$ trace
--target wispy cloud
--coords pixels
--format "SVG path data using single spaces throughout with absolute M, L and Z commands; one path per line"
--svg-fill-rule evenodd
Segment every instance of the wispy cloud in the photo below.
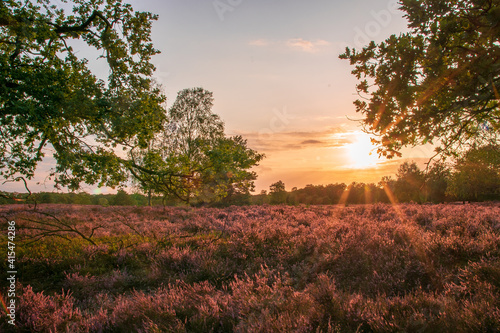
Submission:
M 252 46 L 258 46 L 262 47 L 263 46 L 267 46 L 271 44 L 272 44 L 272 42 L 268 40 L 264 39 L 257 39 L 249 42 L 248 44 Z
M 266 39 L 259 39 L 251 40 L 247 45 L 259 47 L 274 46 L 281 46 L 290 49 L 305 52 L 311 53 L 315 53 L 319 51 L 323 48 L 331 45 L 331 43 L 327 41 L 319 39 L 317 40 L 308 40 L 301 38 L 294 38 L 283 41 L 273 41 Z
M 293 38 L 295 39 L 290 39 L 286 41 L 286 45 L 291 48 L 300 50 L 306 52 L 314 53 L 319 51 L 322 47 L 331 45 L 328 41 L 322 40 L 311 41 L 300 38 Z
M 324 145 L 325 143 L 324 141 L 316 140 L 306 140 L 301 143 L 303 145 Z
M 241 135 L 248 140 L 249 146 L 253 149 L 264 152 L 300 150 L 310 148 L 339 148 L 353 142 L 341 134 L 345 132 L 340 128 L 330 128 L 322 131 L 310 131 L 290 132 L 268 133 L 251 132 L 243 133 L 236 133 L 237 135 Z

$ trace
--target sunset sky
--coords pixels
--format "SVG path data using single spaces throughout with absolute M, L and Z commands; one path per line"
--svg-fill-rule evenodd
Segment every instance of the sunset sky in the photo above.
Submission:
M 378 182 L 382 176 L 393 174 L 401 161 L 378 161 L 376 153 L 369 155 L 371 148 L 368 136 L 364 135 L 355 119 L 361 119 L 352 103 L 357 97 L 355 90 L 356 79 L 350 73 L 352 68 L 348 61 L 338 59 L 338 55 L 344 51 L 346 46 L 362 47 L 371 40 L 381 41 L 391 35 L 407 31 L 406 21 L 395 0 L 356 0 L 346 1 L 324 0 L 303 1 L 293 0 L 231 0 L 209 1 L 181 0 L 155 1 L 149 0 L 134 4 L 137 9 L 154 11 L 160 17 L 154 27 L 153 40 L 162 53 L 153 59 L 158 68 L 157 76 L 164 87 L 170 106 L 179 90 L 199 86 L 213 92 L 215 101 L 214 110 L 225 122 L 228 135 L 239 134 L 248 139 L 250 147 L 266 154 L 265 158 L 256 169 L 259 176 L 256 182 L 257 190 L 268 189 L 271 183 L 283 180 L 288 190 L 295 186 L 300 188 L 308 184 L 321 184 L 358 181 Z M 428 156 L 433 150 L 429 148 L 419 148 L 406 151 L 403 157 L 414 159 Z
M 361 119 L 352 103 L 357 97 L 355 90 L 356 79 L 350 74 L 351 68 L 348 61 L 337 59 L 347 46 L 361 47 L 371 40 L 380 42 L 392 34 L 398 34 L 407 30 L 403 13 L 395 9 L 397 5 L 395 0 L 354 0 L 346 1 L 324 0 L 140 0 L 131 2 L 136 10 L 153 12 L 160 16 L 153 28 L 153 43 L 162 53 L 152 59 L 157 68 L 156 77 L 163 87 L 170 107 L 175 99 L 177 92 L 185 88 L 201 87 L 213 92 L 215 102 L 213 111 L 225 121 L 227 135 L 241 135 L 248 140 L 248 146 L 267 156 L 255 170 L 259 176 L 256 182 L 257 190 L 268 189 L 270 184 L 279 180 L 284 181 L 287 190 L 309 184 L 348 183 L 353 181 L 378 182 L 383 175 L 393 175 L 401 160 L 384 161 L 376 159 L 376 154 L 370 155 L 369 137 L 363 134 L 356 119 Z M 422 161 L 432 153 L 432 147 L 407 149 L 402 157 Z M 44 180 L 39 176 L 30 186 L 33 191 L 53 191 L 51 183 L 46 181 L 45 186 L 35 186 L 36 181 Z M 40 169 L 41 176 L 50 165 L 49 160 Z M 85 190 L 99 193 L 97 189 L 86 186 Z

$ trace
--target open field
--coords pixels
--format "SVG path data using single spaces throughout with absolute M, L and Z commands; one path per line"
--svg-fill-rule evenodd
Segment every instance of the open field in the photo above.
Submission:
M 59 205 L 42 205 L 34 212 L 22 206 L 0 206 L 1 254 L 6 257 L 8 221 L 16 221 L 16 247 L 17 291 L 16 327 L 9 326 L 5 312 L 1 316 L 0 331 L 5 332 L 362 332 L 498 332 L 500 328 L 500 204 L 466 205 L 378 205 L 342 206 L 264 206 L 213 208 L 111 207 Z M 6 282 L 8 269 L 6 260 L 2 259 L 1 279 Z M 2 297 L 8 290 L 2 282 Z

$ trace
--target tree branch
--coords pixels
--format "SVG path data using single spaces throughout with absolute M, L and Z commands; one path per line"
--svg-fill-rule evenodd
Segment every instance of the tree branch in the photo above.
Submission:
M 59 26 L 51 22 L 47 22 L 51 25 L 55 26 L 57 28 L 53 31 L 58 34 L 61 34 L 73 32 L 84 32 L 88 31 L 87 29 L 92 22 L 97 18 L 99 18 L 103 20 L 108 28 L 112 27 L 111 26 L 111 25 L 104 15 L 100 12 L 96 10 L 94 10 L 90 17 L 84 22 L 80 25 L 72 26 Z

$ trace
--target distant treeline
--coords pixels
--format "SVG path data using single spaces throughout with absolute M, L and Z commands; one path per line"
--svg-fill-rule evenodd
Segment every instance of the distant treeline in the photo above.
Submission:
M 226 185 L 229 190 L 213 199 L 191 201 L 191 205 L 198 206 L 260 205 L 265 204 L 287 204 L 291 205 L 306 204 L 320 205 L 339 204 L 391 203 L 413 202 L 418 203 L 438 203 L 454 201 L 500 201 L 500 146 L 489 146 L 468 150 L 451 165 L 440 162 L 433 163 L 425 170 L 421 170 L 415 162 L 405 162 L 399 166 L 395 178 L 383 177 L 377 184 L 371 183 L 340 183 L 325 185 L 309 185 L 299 189 L 295 187 L 287 191 L 284 182 L 280 180 L 270 185 L 269 191 L 262 190 L 260 194 L 252 195 L 248 187 L 240 188 L 233 183 Z M 91 195 L 85 192 L 75 193 L 56 193 L 46 192 L 29 195 L 0 192 L 0 204 L 22 203 L 26 202 L 109 206 L 186 205 L 186 201 L 172 193 L 168 195 L 152 191 L 130 194 L 121 189 L 115 194 L 107 194 Z
M 303 188 L 293 188 L 288 192 L 283 182 L 279 181 L 271 185 L 269 191 L 263 190 L 258 195 L 244 194 L 238 194 L 228 195 L 222 202 L 205 204 L 215 206 L 281 204 L 296 205 L 301 204 L 314 205 L 349 204 L 410 202 L 421 203 L 437 203 L 455 201 L 493 201 L 500 200 L 500 176 L 498 170 L 490 168 L 483 168 L 479 165 L 471 165 L 458 171 L 452 171 L 443 164 L 435 164 L 425 172 L 419 169 L 416 163 L 406 163 L 401 164 L 395 178 L 385 177 L 377 184 L 354 182 L 350 184 L 340 183 L 324 185 L 308 185 Z M 49 192 L 35 193 L 30 196 L 23 194 L 17 196 L 4 194 L 0 199 L 0 204 L 6 204 L 32 202 L 40 203 L 115 206 L 184 205 L 186 204 L 174 198 L 155 195 L 149 196 L 137 193 L 129 194 L 123 190 L 119 190 L 116 194 L 105 194 L 91 195 L 85 192 L 75 193 L 55 193 Z
M 467 161 L 469 162 L 458 164 L 452 169 L 441 163 L 434 164 L 426 171 L 420 170 L 414 162 L 410 163 L 406 162 L 400 165 L 395 179 L 385 176 L 378 184 L 370 183 L 358 183 L 354 182 L 349 185 L 342 183 L 323 185 L 308 185 L 302 189 L 293 188 L 290 192 L 285 190 L 285 183 L 279 181 L 271 185 L 269 193 L 262 190 L 261 194 L 253 197 L 253 202 L 257 204 L 267 203 L 272 204 L 351 204 L 374 203 L 402 203 L 406 202 L 423 203 L 440 203 L 458 201 L 478 202 L 483 201 L 500 201 L 500 170 L 494 165 Z
M 24 194 L 13 194 L 15 193 L 6 194 L 0 198 L 0 204 L 31 203 L 69 204 L 88 205 L 113 206 L 146 206 L 149 204 L 149 200 L 147 196 L 137 193 L 129 194 L 123 190 L 119 190 L 116 194 L 96 194 L 92 195 L 86 192 L 70 193 L 48 192 L 33 193 L 32 195 Z M 151 205 L 158 205 L 162 204 L 162 198 L 153 197 L 151 201 Z

